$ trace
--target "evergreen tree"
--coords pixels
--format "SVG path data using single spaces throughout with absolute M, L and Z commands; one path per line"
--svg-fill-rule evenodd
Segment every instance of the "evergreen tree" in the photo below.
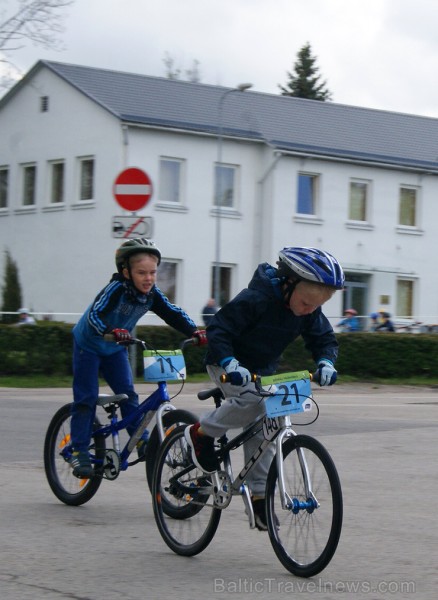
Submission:
M 21 287 L 20 285 L 17 265 L 11 256 L 9 250 L 5 250 L 5 264 L 4 285 L 2 291 L 2 312 L 16 312 L 21 307 L 22 299 Z M 2 315 L 2 322 L 8 324 L 15 322 L 19 319 L 14 315 Z
M 316 57 L 312 56 L 310 43 L 306 43 L 297 54 L 297 59 L 294 64 L 294 73 L 287 72 L 289 80 L 285 86 L 279 86 L 282 95 L 304 98 L 322 101 L 331 100 L 331 93 L 326 86 L 326 81 L 320 81 L 322 77 L 318 74 L 319 68 L 315 65 Z

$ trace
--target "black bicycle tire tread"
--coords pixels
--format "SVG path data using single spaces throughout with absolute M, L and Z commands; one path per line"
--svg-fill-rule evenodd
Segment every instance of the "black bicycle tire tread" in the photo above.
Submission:
M 44 467 L 47 480 L 52 491 L 57 498 L 62 502 L 71 506 L 79 506 L 89 501 L 97 492 L 102 482 L 102 478 L 98 476 L 92 478 L 86 485 L 84 489 L 75 494 L 68 493 L 59 481 L 53 465 L 55 449 L 53 448 L 54 440 L 63 422 L 70 417 L 72 403 L 69 403 L 59 408 L 52 418 L 50 422 L 46 433 L 44 445 Z M 96 416 L 95 421 L 95 426 L 100 424 Z
M 212 516 L 202 537 L 194 543 L 187 546 L 179 543 L 171 538 L 167 533 L 167 529 L 161 515 L 162 509 L 161 503 L 157 501 L 157 497 L 161 495 L 156 491 L 162 488 L 158 485 L 157 481 L 161 473 L 161 465 L 168 452 L 168 448 L 174 443 L 174 439 L 183 435 L 185 426 L 183 425 L 176 428 L 162 444 L 160 450 L 154 470 L 154 476 L 152 488 L 152 495 L 154 516 L 160 535 L 171 550 L 182 556 L 195 556 L 204 550 L 211 542 L 217 530 L 220 520 L 222 511 L 214 507 Z
M 313 562 L 306 565 L 299 564 L 290 557 L 277 540 L 273 522 L 271 497 L 274 493 L 275 483 L 277 479 L 277 473 L 276 458 L 274 458 L 269 471 L 266 490 L 268 530 L 271 543 L 278 558 L 286 569 L 296 576 L 308 578 L 320 573 L 331 561 L 336 551 L 342 530 L 343 508 L 342 490 L 339 476 L 334 461 L 325 447 L 316 439 L 307 435 L 299 435 L 287 440 L 283 445 L 283 456 L 285 457 L 297 447 L 302 447 L 314 452 L 323 464 L 331 486 L 334 509 L 331 530 L 324 550 Z

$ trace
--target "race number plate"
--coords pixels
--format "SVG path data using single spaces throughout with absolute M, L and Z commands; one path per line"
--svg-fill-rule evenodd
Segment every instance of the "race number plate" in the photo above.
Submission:
M 269 377 L 262 377 L 261 383 L 264 388 L 274 386 L 275 393 L 271 396 L 265 398 L 266 413 L 268 417 L 273 418 L 286 415 L 299 413 L 311 410 L 312 406 L 312 395 L 310 381 L 310 375 L 308 371 L 300 371 L 296 372 L 286 373 Z
M 186 378 L 186 369 L 184 357 L 181 350 L 158 350 L 154 351 L 150 350 L 143 351 L 144 369 L 144 380 L 147 382 L 169 381 L 182 380 Z

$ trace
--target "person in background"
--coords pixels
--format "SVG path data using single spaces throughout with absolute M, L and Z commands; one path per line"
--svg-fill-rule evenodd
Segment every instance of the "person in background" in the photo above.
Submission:
M 207 327 L 209 324 L 212 318 L 216 313 L 218 309 L 214 298 L 210 298 L 202 310 L 202 316 L 205 327 Z
M 131 339 L 130 331 L 148 311 L 152 311 L 166 323 L 187 337 L 194 337 L 199 345 L 206 343 L 205 330 L 198 330 L 194 322 L 180 307 L 173 305 L 156 285 L 157 270 L 161 260 L 161 253 L 151 240 L 139 238 L 125 241 L 116 251 L 115 260 L 117 271 L 106 286 L 98 294 L 73 329 L 74 344 L 73 351 L 73 402 L 71 414 L 71 439 L 73 451 L 71 465 L 75 476 L 86 479 L 92 475 L 93 471 L 88 452 L 98 397 L 100 373 L 115 394 L 126 394 L 129 399 L 121 404 L 122 418 L 126 417 L 137 409 L 139 400 L 134 388 L 133 376 L 125 343 Z M 148 436 L 147 429 L 136 446 L 140 458 L 144 457 Z M 131 435 L 136 430 L 137 422 L 126 428 Z M 105 341 L 104 334 L 112 334 L 114 341 Z
M 382 311 L 381 312 L 382 322 L 378 324 L 375 330 L 376 331 L 380 331 L 395 332 L 395 328 L 393 322 L 392 322 L 390 313 Z
M 379 313 L 375 312 L 374 312 L 370 314 L 370 318 L 369 331 L 376 331 L 377 328 L 379 324 Z
M 219 438 L 230 428 L 246 427 L 266 413 L 264 403 L 251 379 L 251 374 L 268 375 L 275 373 L 284 349 L 297 338 L 302 337 L 317 366 L 320 386 L 335 384 L 337 373 L 334 365 L 338 355 L 338 343 L 332 327 L 320 308 L 337 290 L 344 288 L 344 276 L 342 268 L 333 256 L 316 248 L 288 247 L 280 251 L 277 268 L 267 263 L 259 264 L 248 286 L 216 313 L 207 329 L 208 349 L 206 359 L 207 371 L 214 384 L 222 389 L 225 399 L 220 407 L 201 417 L 200 422 L 185 429 L 185 438 L 190 447 L 193 462 L 206 473 L 213 473 L 218 467 L 213 438 Z M 256 528 L 266 531 L 265 492 L 267 474 L 276 448 L 271 447 L 248 475 L 247 482 L 251 492 Z M 262 430 L 244 444 L 245 463 L 249 460 L 264 438 Z M 228 383 L 220 381 L 223 374 L 228 376 Z
M 357 312 L 354 308 L 349 308 L 344 311 L 344 318 L 336 326 L 340 328 L 341 332 L 351 332 L 360 331 L 360 325 L 359 320 L 357 317 Z
M 33 316 L 29 315 L 29 310 L 26 308 L 20 308 L 18 311 L 19 316 L 19 320 L 17 324 L 17 326 L 26 325 L 36 325 L 36 321 Z

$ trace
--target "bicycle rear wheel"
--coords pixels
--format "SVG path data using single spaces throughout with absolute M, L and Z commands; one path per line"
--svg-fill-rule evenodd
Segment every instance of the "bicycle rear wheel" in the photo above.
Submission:
M 80 479 L 72 475 L 72 468 L 68 460 L 71 453 L 70 449 L 71 441 L 70 433 L 71 411 L 71 403 L 60 408 L 55 414 L 50 423 L 46 434 L 44 446 L 44 466 L 47 479 L 50 486 L 56 497 L 67 505 L 78 506 L 87 502 L 95 495 L 102 481 L 102 476 L 97 473 L 90 479 Z M 90 458 L 95 458 L 102 464 L 105 454 L 105 439 L 101 437 L 94 437 L 90 449 Z M 100 428 L 100 423 L 96 416 L 94 423 L 94 429 Z M 95 466 L 95 470 L 99 468 Z
M 323 570 L 331 560 L 337 548 L 342 528 L 343 506 L 341 485 L 334 463 L 324 446 L 314 438 L 304 435 L 299 435 L 286 441 L 283 445 L 283 473 L 285 489 L 289 506 L 285 511 L 281 503 L 276 457 L 273 459 L 267 479 L 266 498 L 267 519 L 269 535 L 274 551 L 284 567 L 296 576 L 311 577 Z M 307 469 L 310 479 L 311 493 L 306 492 L 304 473 Z
M 164 541 L 175 553 L 186 556 L 196 555 L 205 549 L 214 537 L 221 517 L 221 510 L 214 506 L 211 494 L 211 478 L 193 464 L 190 457 L 190 450 L 187 445 L 184 435 L 185 425 L 177 427 L 166 439 L 161 447 L 155 466 L 152 490 L 153 507 L 155 519 L 160 533 Z

